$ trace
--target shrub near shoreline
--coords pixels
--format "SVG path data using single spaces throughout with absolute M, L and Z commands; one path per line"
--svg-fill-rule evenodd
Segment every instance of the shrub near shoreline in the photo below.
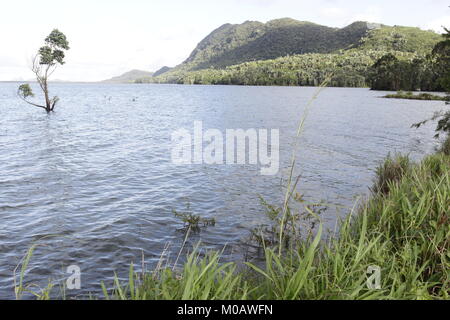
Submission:
M 448 101 L 448 97 L 444 96 L 442 96 L 426 93 L 414 94 L 411 92 L 399 92 L 395 94 L 391 94 L 384 96 L 384 98 L 399 99 L 419 100 L 440 101 Z

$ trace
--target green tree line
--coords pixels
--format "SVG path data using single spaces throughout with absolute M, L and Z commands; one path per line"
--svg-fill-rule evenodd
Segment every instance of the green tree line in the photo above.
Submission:
M 418 90 L 427 91 L 450 91 L 450 32 L 446 28 L 446 33 L 443 35 L 444 39 L 435 46 L 431 53 L 423 57 L 417 57 L 413 59 L 403 59 L 391 53 L 389 53 L 380 58 L 370 69 L 369 78 L 370 84 L 372 89 L 377 90 L 414 91 Z
M 375 62 L 387 53 L 386 51 L 372 50 L 359 50 L 353 49 L 331 54 L 318 54 L 318 53 L 288 56 L 275 59 L 247 62 L 222 69 L 212 68 L 194 71 L 180 70 L 164 74 L 157 78 L 142 79 L 141 82 L 173 83 L 182 84 L 200 84 L 213 85 L 217 84 L 230 85 L 251 85 L 302 86 L 317 86 L 331 75 L 333 75 L 329 85 L 339 87 L 368 87 L 367 79 L 368 71 Z M 411 60 L 419 57 L 415 53 L 395 52 L 396 56 Z

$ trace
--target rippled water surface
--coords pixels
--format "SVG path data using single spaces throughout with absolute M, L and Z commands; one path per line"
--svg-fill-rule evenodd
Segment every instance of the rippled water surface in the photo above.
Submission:
M 286 176 L 297 124 L 306 104 L 315 92 L 314 88 L 208 86 L 64 84 L 53 84 L 52 89 L 61 99 L 58 109 L 51 115 L 21 102 L 15 94 L 18 83 L 2 83 L 0 90 L 0 298 L 14 298 L 13 271 L 32 243 L 38 244 L 25 279 L 45 287 L 48 278 L 63 278 L 68 265 L 79 265 L 82 271 L 82 290 L 73 293 L 99 292 L 101 280 L 111 279 L 115 270 L 120 275 L 126 275 L 130 262 L 140 265 L 143 257 L 149 268 L 158 260 L 166 245 L 173 261 L 183 240 L 182 224 L 172 213 L 173 209 L 184 211 L 189 204 L 192 211 L 205 217 L 214 217 L 218 223 L 191 238 L 192 243 L 201 240 L 205 247 L 218 248 L 228 245 L 228 254 L 239 251 L 239 241 L 247 236 L 250 228 L 264 221 L 263 209 L 258 200 L 259 194 L 272 204 L 280 204 L 282 197 L 281 178 Z M 416 130 L 410 128 L 411 124 L 427 118 L 442 107 L 442 103 L 378 98 L 384 93 L 360 89 L 329 88 L 323 91 L 312 106 L 299 147 L 297 173 L 301 175 L 300 189 L 308 198 L 329 203 L 331 208 L 323 214 L 327 227 L 334 227 L 336 216 L 346 214 L 358 195 L 366 194 L 376 166 L 390 151 L 410 153 L 412 157 L 419 158 L 434 149 L 433 128 L 431 124 Z M 257 167 L 247 165 L 223 166 L 192 165 L 179 167 L 171 163 L 171 133 L 181 127 L 192 131 L 194 120 L 201 120 L 205 128 L 229 129 L 280 128 L 281 170 L 277 176 L 262 176 Z

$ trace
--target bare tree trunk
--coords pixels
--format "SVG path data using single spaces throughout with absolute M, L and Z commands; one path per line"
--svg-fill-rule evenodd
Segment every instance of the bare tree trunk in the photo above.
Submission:
M 48 84 L 48 77 L 54 72 L 55 68 L 55 64 L 51 64 L 47 65 L 44 69 L 40 63 L 39 56 L 40 55 L 36 55 L 33 60 L 32 65 L 32 72 L 36 74 L 37 81 L 44 94 L 45 100 L 45 106 L 41 106 L 28 101 L 22 97 L 23 100 L 35 106 L 43 108 L 49 113 L 53 111 L 59 99 L 56 96 L 51 99 L 49 95 Z
M 52 106 L 51 107 L 51 102 L 49 96 L 47 78 L 48 80 L 48 71 L 50 67 L 47 67 L 46 71 L 45 72 L 45 76 L 43 80 L 43 88 L 45 97 L 46 105 L 46 110 L 48 113 L 51 112 Z
M 49 112 L 50 112 L 52 108 L 48 90 L 47 83 L 45 83 L 44 88 L 45 88 L 44 90 L 46 105 L 46 111 Z

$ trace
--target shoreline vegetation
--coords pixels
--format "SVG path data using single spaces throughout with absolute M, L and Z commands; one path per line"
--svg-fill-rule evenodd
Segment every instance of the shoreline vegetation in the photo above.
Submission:
M 449 97 L 443 96 L 427 93 L 423 93 L 415 94 L 412 92 L 398 92 L 394 94 L 389 94 L 385 96 L 384 97 L 384 98 L 393 99 L 402 99 L 417 100 L 438 101 L 450 101 Z
M 352 211 L 341 223 L 340 229 L 334 237 L 322 240 L 322 226 L 319 222 L 318 232 L 308 232 L 307 237 L 297 238 L 299 231 L 291 223 L 297 215 L 289 211 L 285 220 L 278 223 L 273 230 L 285 230 L 279 233 L 281 242 L 272 246 L 263 241 L 264 262 L 262 267 L 247 262 L 244 269 L 238 267 L 238 263 L 221 263 L 221 252 L 202 252 L 198 248 L 188 255 L 186 262 L 178 269 L 174 267 L 163 267 L 162 260 L 152 272 L 137 273 L 130 265 L 128 282 L 124 283 L 115 276 L 114 289 L 110 289 L 102 282 L 103 297 L 97 299 L 142 300 L 274 300 L 347 299 L 413 299 L 425 300 L 450 298 L 450 147 L 450 137 L 446 138 L 442 146 L 436 153 L 425 157 L 420 163 L 412 163 L 407 156 L 397 155 L 388 157 L 377 170 L 376 177 L 369 199 Z M 34 250 L 34 245 L 22 262 L 19 282 L 15 286 L 16 298 L 20 298 L 31 289 L 24 284 L 24 274 Z M 380 268 L 380 287 L 369 289 L 367 285 L 368 273 L 373 268 Z M 39 299 L 51 299 L 54 285 L 50 283 L 47 288 L 32 293 Z M 269 214 L 279 214 L 282 209 L 268 206 Z M 318 219 L 313 207 L 305 206 L 306 212 Z

